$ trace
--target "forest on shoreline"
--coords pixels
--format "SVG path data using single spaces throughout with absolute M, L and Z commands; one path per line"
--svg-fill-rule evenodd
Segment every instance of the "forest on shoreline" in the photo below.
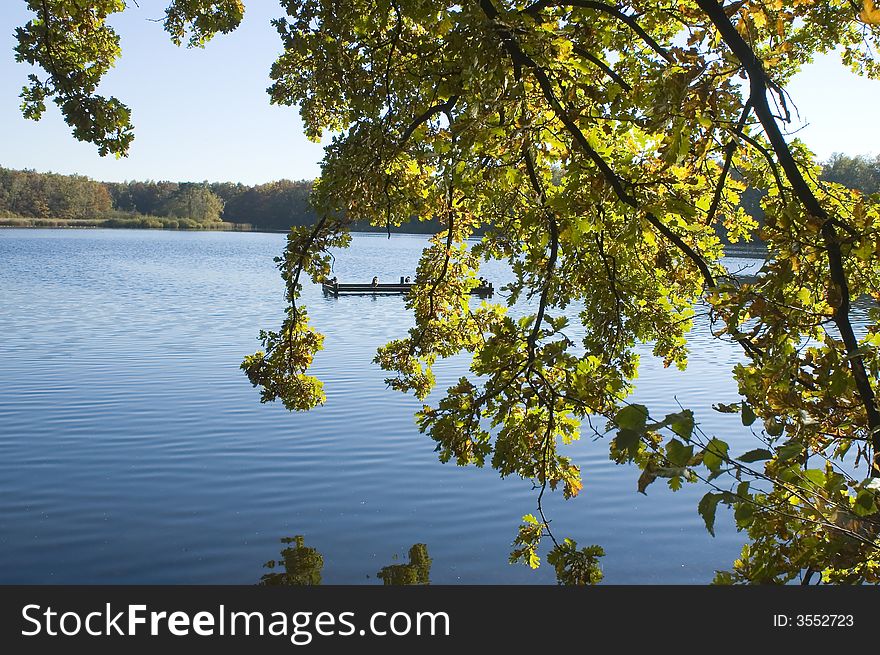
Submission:
M 0 227 L 53 227 L 226 230 L 285 232 L 292 226 L 314 224 L 316 215 L 309 201 L 313 182 L 308 180 L 281 180 L 253 186 L 229 182 L 186 182 L 152 181 L 104 182 L 82 176 L 0 168 Z M 823 163 L 821 178 L 870 194 L 880 192 L 880 155 L 873 157 L 836 154 Z M 412 220 L 391 231 L 409 233 L 436 233 L 440 228 L 439 222 Z M 747 188 L 742 203 L 748 213 L 760 220 L 762 216 L 760 202 L 763 192 Z M 384 231 L 385 227 L 356 223 L 352 231 Z
M 55 227 L 224 230 L 287 232 L 291 226 L 314 224 L 315 213 L 309 202 L 313 182 L 309 180 L 281 180 L 253 186 L 229 182 L 187 182 L 153 181 L 103 182 L 82 176 L 0 168 L 0 227 Z M 412 221 L 392 231 L 398 232 L 433 233 L 439 230 L 439 223 Z M 384 231 L 386 228 L 357 223 L 352 227 L 356 231 Z

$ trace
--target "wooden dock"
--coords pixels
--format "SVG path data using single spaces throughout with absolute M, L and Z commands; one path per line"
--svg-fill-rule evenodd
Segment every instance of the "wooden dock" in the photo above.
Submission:
M 383 284 L 359 283 L 343 284 L 339 283 L 323 282 L 322 286 L 324 293 L 336 297 L 343 295 L 395 295 L 407 293 L 413 285 L 409 283 L 387 283 Z M 491 297 L 495 294 L 492 283 L 485 286 L 478 286 L 471 290 L 471 295 L 476 295 L 480 297 Z

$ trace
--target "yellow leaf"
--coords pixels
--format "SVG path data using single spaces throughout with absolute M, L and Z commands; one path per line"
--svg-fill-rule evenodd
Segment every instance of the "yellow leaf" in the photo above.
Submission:
M 867 24 L 873 24 L 875 25 L 880 24 L 880 8 L 875 7 L 874 0 L 863 0 L 863 8 L 859 16 L 862 21 Z
M 751 15 L 752 18 L 756 27 L 760 29 L 767 25 L 767 18 L 762 9 L 758 8 Z

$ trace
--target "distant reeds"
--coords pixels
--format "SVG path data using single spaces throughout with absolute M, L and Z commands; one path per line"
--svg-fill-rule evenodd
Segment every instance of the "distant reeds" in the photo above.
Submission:
M 12 216 L 0 217 L 0 227 L 35 228 L 112 228 L 145 229 L 194 230 L 209 231 L 253 231 L 253 226 L 248 223 L 234 223 L 222 221 L 206 222 L 200 222 L 192 219 L 180 218 L 133 215 L 124 215 L 110 218 L 94 219 L 33 218 Z

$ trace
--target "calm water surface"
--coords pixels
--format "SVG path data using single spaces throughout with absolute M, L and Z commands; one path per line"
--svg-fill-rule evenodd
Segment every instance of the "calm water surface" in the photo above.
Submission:
M 2 230 L 0 242 L 0 583 L 255 583 L 265 571 L 262 563 L 279 556 L 281 538 L 299 535 L 324 554 L 324 583 L 377 583 L 377 569 L 405 556 L 412 543 L 425 542 L 433 559 L 432 583 L 555 583 L 550 566 L 535 571 L 506 561 L 521 515 L 534 511 L 535 495 L 528 481 L 438 462 L 432 441 L 416 430 L 413 415 L 420 402 L 385 389 L 382 372 L 371 363 L 376 347 L 406 331 L 412 322 L 401 297 L 326 298 L 310 283 L 304 291 L 313 322 L 328 335 L 314 368 L 326 385 L 327 405 L 307 413 L 290 414 L 279 404 L 263 404 L 239 368 L 242 356 L 258 349 L 257 330 L 279 326 L 283 287 L 272 260 L 283 248 L 284 235 L 110 230 Z M 586 439 L 569 450 L 583 468 L 585 490 L 576 500 L 551 499 L 548 506 L 555 530 L 584 544 L 598 543 L 607 550 L 602 565 L 609 583 L 706 583 L 737 556 L 742 540 L 721 508 L 716 538 L 709 537 L 695 508 L 704 490 L 694 486 L 673 494 L 658 480 L 644 497 L 636 492 L 637 469 L 608 461 L 608 441 Z M 711 339 L 703 322 L 695 327 L 689 372 L 666 369 L 645 350 L 636 397 L 657 413 L 691 407 L 705 430 L 746 449 L 747 435 L 736 417 L 710 411 L 711 403 L 738 399 L 728 372 L 740 356 L 732 346 Z M 394 279 L 413 272 L 425 237 L 356 235 L 350 249 L 338 254 L 335 269 L 341 280 Z M 440 389 L 467 370 L 460 357 L 439 367 Z M 483 269 L 498 287 L 506 271 L 498 264 Z

